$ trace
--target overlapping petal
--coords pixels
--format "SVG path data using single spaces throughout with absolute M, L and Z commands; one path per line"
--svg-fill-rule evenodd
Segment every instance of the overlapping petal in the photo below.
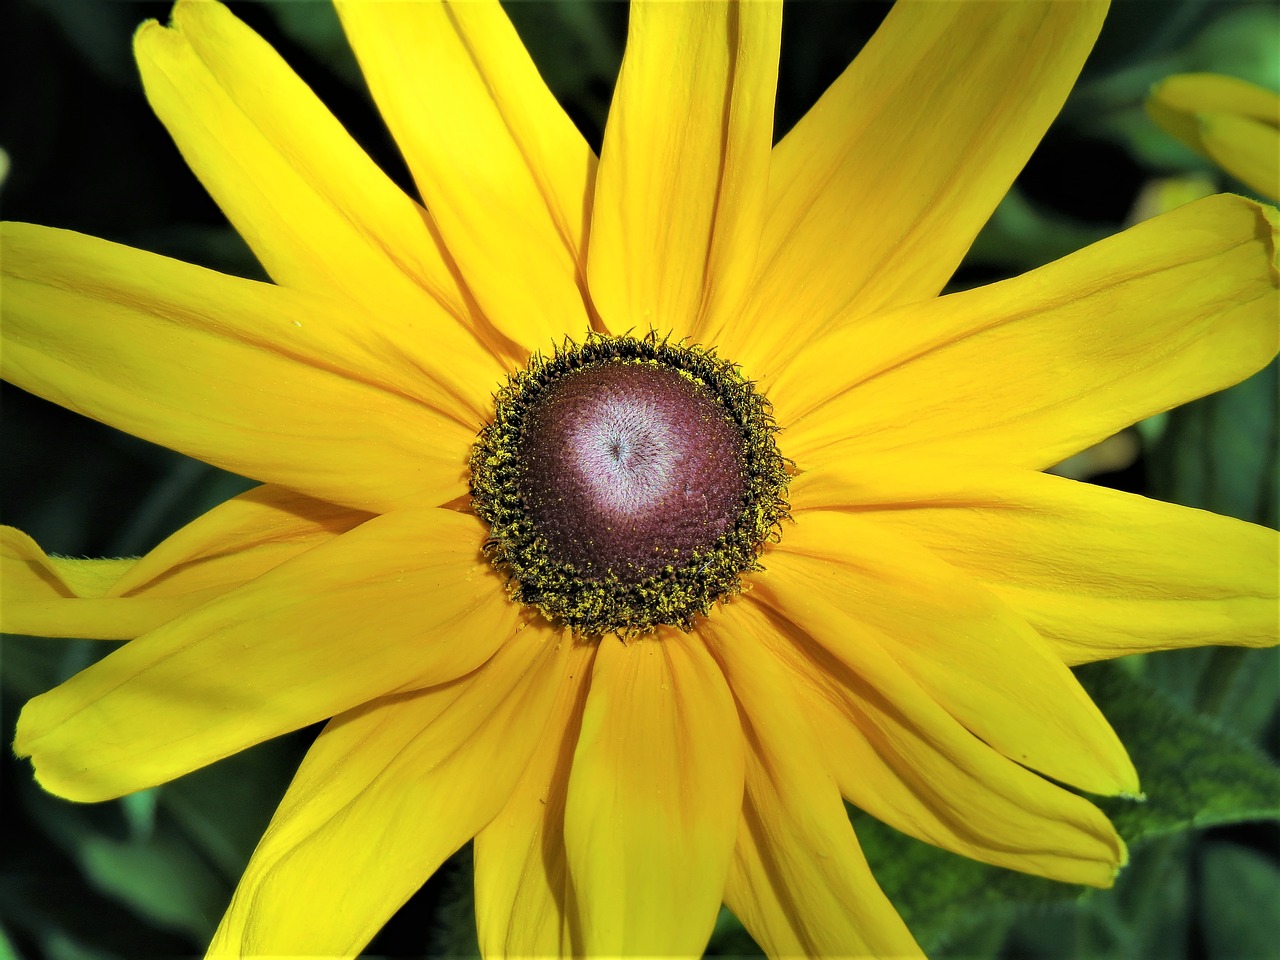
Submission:
M 1277 352 L 1280 275 L 1276 274 L 1275 210 L 1225 194 L 1186 205 L 1020 277 L 851 322 L 815 341 L 774 379 L 769 389 L 786 432 L 787 451 L 803 468 L 888 451 L 962 457 L 981 462 L 1043 469 L 1143 418 L 1238 382 L 1262 367 Z
M 453 378 L 434 379 L 380 341 L 354 304 L 233 277 L 87 236 L 25 224 L 3 225 L 3 376 L 13 384 L 73 410 L 232 471 L 356 509 L 381 511 L 406 503 L 445 502 L 465 491 L 465 458 L 481 415 L 439 385 Z M 436 358 L 433 362 L 490 389 L 498 374 L 495 358 L 485 353 Z
M 768 179 L 781 23 L 780 1 L 720 3 L 637 2 L 631 6 L 627 46 L 609 115 L 595 195 L 589 266 L 592 297 L 606 324 L 615 331 L 656 328 L 695 336 L 738 316 L 743 295 L 754 273 Z
M 570 880 L 578 896 L 573 939 L 587 956 L 647 956 L 700 955 L 711 933 L 721 899 L 742 802 L 743 746 L 736 708 L 721 671 L 695 636 L 666 629 L 624 644 L 611 637 L 600 640 L 569 780 L 565 814 L 565 839 Z
M 33 758 L 40 783 L 59 795 L 81 800 L 104 799 L 157 784 L 266 739 L 335 715 L 381 695 L 447 682 L 478 667 L 514 635 L 523 616 L 520 608 L 507 599 L 501 578 L 480 554 L 484 526 L 476 518 L 443 509 L 377 517 L 122 647 L 58 687 L 28 702 L 19 719 L 15 749 Z
M 372 318 L 391 332 L 412 315 L 420 325 L 429 319 L 434 338 L 453 349 L 475 350 L 459 321 L 473 325 L 466 296 L 424 210 L 384 175 L 279 55 L 221 4 L 181 0 L 173 8 L 171 28 L 149 21 L 136 33 L 135 50 L 147 96 L 190 166 L 276 282 L 299 289 L 336 292 L 362 304 L 378 303 Z
M 369 516 L 266 484 L 222 504 L 188 524 L 142 558 L 87 560 L 47 556 L 31 538 L 12 528 L 0 527 L 0 577 L 4 585 L 4 602 L 0 606 L 0 632 L 99 639 L 130 639 L 137 637 L 363 522 Z
M 789 587 L 774 595 L 763 588 L 772 581 L 764 579 L 748 601 L 728 608 L 723 614 L 795 677 L 807 717 L 822 736 L 827 760 L 845 798 L 902 832 L 974 859 L 1067 882 L 1107 887 L 1127 857 L 1125 846 L 1106 817 L 1094 805 L 1025 769 L 977 738 L 944 710 L 894 661 L 867 644 L 858 670 L 852 669 L 826 651 L 825 645 L 858 636 L 855 614 L 825 606 L 815 617 L 802 594 Z M 813 596 L 811 584 L 802 593 Z
M 568 917 L 576 911 L 576 896 L 569 883 L 564 842 L 564 822 L 567 787 L 596 647 L 592 642 L 572 641 L 567 631 L 562 642 L 574 645 L 569 658 L 562 666 L 559 691 L 543 736 L 535 747 L 528 765 L 501 812 L 476 835 L 474 849 L 476 918 L 479 943 L 483 956 L 516 958 L 579 955 L 583 946 L 571 942 L 572 928 Z
M 579 335 L 588 328 L 583 264 L 595 162 L 594 154 L 546 86 L 498 2 L 448 3 L 439 0 L 411 3 L 341 0 L 337 8 L 372 95 L 402 152 L 445 243 L 477 302 L 497 328 L 527 351 L 560 342 L 566 332 Z
M 31 537 L 14 528 L 0 526 L 0 581 L 3 585 L 3 601 L 0 605 L 0 633 L 77 637 L 89 639 L 119 639 L 135 636 L 149 628 L 136 629 L 140 624 L 160 624 L 188 607 L 180 602 L 174 609 L 172 603 L 150 604 L 141 614 L 121 613 L 114 617 L 102 617 L 103 605 L 95 602 L 136 562 L 131 559 L 94 560 L 53 557 L 46 554 Z
M 774 361 L 796 355 L 811 337 L 843 315 L 858 316 L 937 295 L 1061 107 L 1097 35 L 1107 6 L 1103 2 L 935 3 L 896 3 L 880 28 L 844 73 L 775 149 L 770 167 L 767 217 L 752 300 L 742 317 L 728 319 L 709 337 L 756 378 L 766 374 Z
M 1208 73 L 1172 75 L 1154 86 L 1146 105 L 1149 114 L 1167 131 L 1191 147 L 1208 156 L 1229 173 L 1266 197 L 1280 200 L 1280 94 L 1234 77 Z
M 858 845 L 828 765 L 830 746 L 825 728 L 820 737 L 809 720 L 811 713 L 794 688 L 795 676 L 770 654 L 764 634 L 776 633 L 749 601 L 718 609 L 716 618 L 701 628 L 725 672 L 739 706 L 746 743 L 746 789 L 743 812 L 725 893 L 727 904 L 771 957 L 904 957 L 921 955 L 913 938 L 873 878 Z
M 867 521 L 910 537 L 977 579 L 1046 636 L 1058 657 L 1070 664 L 1165 649 L 1223 643 L 1246 646 L 1275 646 L 1280 625 L 1280 537 L 1272 530 L 1238 520 L 1039 473 L 1022 473 L 920 459 L 884 458 L 837 465 L 797 478 L 794 499 L 809 506 L 856 510 Z
M 427 691 L 377 700 L 332 719 L 313 745 L 249 863 L 210 948 L 210 956 L 353 956 L 452 852 L 474 835 L 504 805 L 544 729 L 576 651 L 549 628 L 529 628 L 512 637 L 476 674 Z
M 867 676 L 883 660 L 900 666 L 911 679 L 896 695 L 908 698 L 917 687 L 977 736 L 1013 760 L 1072 785 L 1100 794 L 1138 793 L 1137 775 L 1120 741 L 1077 681 L 1032 627 L 970 578 L 906 538 L 852 514 L 811 510 L 800 513 L 780 546 L 769 555 L 768 576 L 756 587 L 765 597 L 783 598 L 783 612 L 810 631 L 836 659 L 855 672 Z M 824 584 L 820 595 L 798 607 L 793 604 L 817 583 Z

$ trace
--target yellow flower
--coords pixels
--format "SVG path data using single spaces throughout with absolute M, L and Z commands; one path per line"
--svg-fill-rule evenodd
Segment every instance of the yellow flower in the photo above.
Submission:
M 1170 76 L 1153 87 L 1146 104 L 1148 113 L 1164 130 L 1216 163 L 1230 174 L 1260 194 L 1273 200 L 1280 199 L 1280 94 L 1233 77 L 1209 73 L 1192 73 Z
M 51 559 L 20 532 L 5 531 L 5 630 L 131 641 L 22 710 L 16 743 L 47 790 L 78 801 L 101 800 L 158 784 L 263 740 L 329 717 L 265 834 L 216 933 L 213 953 L 354 954 L 451 852 L 474 837 L 477 922 L 485 954 L 698 954 L 724 901 L 770 954 L 912 955 L 918 948 L 862 860 L 841 796 L 908 834 L 979 860 L 1068 882 L 1107 886 L 1126 857 L 1123 843 L 1097 807 L 1053 780 L 1101 795 L 1136 795 L 1139 781 L 1124 749 L 1067 666 L 1136 652 L 1212 643 L 1276 643 L 1276 534 L 1249 524 L 1052 477 L 1038 471 L 1142 418 L 1244 379 L 1277 352 L 1274 211 L 1225 195 L 1187 205 L 1020 278 L 941 298 L 937 295 L 1061 105 L 1102 23 L 1102 3 L 902 4 L 801 123 L 771 147 L 780 4 L 637 4 L 599 161 L 554 100 L 497 4 L 348 3 L 338 8 L 373 95 L 412 171 L 423 206 L 391 185 L 280 58 L 219 4 L 179 2 L 170 27 L 144 24 L 135 43 L 147 95 L 188 161 L 276 282 L 245 281 L 88 237 L 21 223 L 4 226 L 4 376 L 24 390 L 264 483 L 202 516 L 138 561 Z M 672 582 L 704 584 L 734 535 L 751 527 L 741 577 L 680 605 L 611 554 L 570 529 L 616 500 L 655 529 L 714 526 L 722 537 L 673 541 Z M 629 363 L 598 362 L 603 387 L 529 357 L 568 338 L 570 359 L 594 344 L 632 353 Z M 743 499 L 707 519 L 662 493 L 671 466 L 690 502 L 722 486 Z M 789 462 L 790 486 L 760 492 L 744 463 Z M 536 604 L 548 608 L 628 634 L 589 635 L 549 621 Z M 638 636 L 611 604 L 622 593 L 659 626 Z M 714 364 L 686 338 L 739 365 L 754 388 Z M 563 544 L 586 551 L 575 574 L 554 563 Z M 600 614 L 574 599 L 608 582 Z M 554 486 L 583 465 L 582 490 Z

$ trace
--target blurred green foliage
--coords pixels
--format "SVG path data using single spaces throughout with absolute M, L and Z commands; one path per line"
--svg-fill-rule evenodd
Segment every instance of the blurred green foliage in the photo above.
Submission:
M 878 877 L 922 942 L 941 958 L 1259 958 L 1275 954 L 1280 941 L 1277 744 L 1277 651 L 1203 650 L 1153 656 L 1081 670 L 1082 678 L 1129 747 L 1143 777 L 1147 802 L 1105 802 L 1134 856 L 1112 891 L 1089 891 L 981 866 L 908 839 L 854 811 L 853 817 Z M 29 766 L 5 755 L 0 793 L 5 834 L 0 872 L 0 959 L 108 960 L 198 953 L 204 946 L 245 862 L 314 731 L 301 731 L 122 801 L 85 807 L 50 798 L 31 781 Z M 78 229 L 242 275 L 262 276 L 247 249 L 203 193 L 146 107 L 129 55 L 130 32 L 146 17 L 166 18 L 168 3 L 18 0 L 3 8 L 0 137 L 13 169 L 0 194 L 7 217 Z M 1054 259 L 1125 226 L 1144 186 L 1159 177 L 1207 177 L 1221 189 L 1242 189 L 1149 123 L 1140 105 L 1150 84 L 1173 71 L 1218 70 L 1280 89 L 1280 7 L 1267 2 L 1118 2 L 1067 109 L 976 243 L 953 285 L 958 288 L 999 279 Z M 133 555 L 248 484 L 4 388 L 2 519 L 29 531 L 50 550 L 72 555 Z M 1275 526 L 1277 522 L 1277 366 L 1242 385 L 1142 425 L 1143 452 L 1136 464 L 1094 480 Z M 551 86 L 589 139 L 598 146 L 625 37 L 625 5 L 547 0 L 509 4 L 509 12 Z M 276 45 L 396 181 L 411 190 L 406 170 L 372 109 L 331 7 L 301 0 L 235 4 L 238 13 Z M 787 5 L 776 133 L 783 134 L 854 55 L 888 9 L 885 3 L 807 2 Z M 371 945 L 370 956 L 474 955 L 467 849 L 411 899 Z M 0 732 L 8 743 L 22 702 L 77 672 L 112 644 L 5 638 Z M 759 953 L 727 910 L 719 919 L 709 952 L 721 956 Z

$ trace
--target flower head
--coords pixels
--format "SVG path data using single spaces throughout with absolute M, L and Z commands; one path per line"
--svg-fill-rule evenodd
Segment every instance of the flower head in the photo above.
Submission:
M 1037 472 L 1141 418 L 1244 379 L 1277 352 L 1274 211 L 1225 195 L 1186 206 L 1017 279 L 940 298 L 941 289 L 1059 108 L 1099 30 L 1103 3 L 899 4 L 848 70 L 779 144 L 771 143 L 781 4 L 637 4 L 599 160 L 554 100 L 497 3 L 344 3 L 338 9 L 373 95 L 415 178 L 422 205 L 392 185 L 268 45 L 217 3 L 178 2 L 171 25 L 144 24 L 136 48 L 148 97 L 185 156 L 275 282 L 241 280 L 84 236 L 19 223 L 4 226 L 4 376 L 18 387 L 262 482 L 133 561 L 61 561 L 6 529 L 6 630 L 131 641 L 23 709 L 16 745 L 51 792 L 96 801 L 160 783 L 268 738 L 327 718 L 247 869 L 213 943 L 214 953 L 354 954 L 449 854 L 474 837 L 477 922 L 486 955 L 699 953 L 724 901 L 771 954 L 912 955 L 918 948 L 862 860 L 843 799 L 912 835 L 979 860 L 1070 882 L 1107 886 L 1126 857 L 1123 843 L 1097 807 L 1058 783 L 1103 795 L 1136 795 L 1139 781 L 1125 750 L 1067 667 L 1121 654 L 1209 643 L 1275 644 L 1276 536 L 1265 529 Z

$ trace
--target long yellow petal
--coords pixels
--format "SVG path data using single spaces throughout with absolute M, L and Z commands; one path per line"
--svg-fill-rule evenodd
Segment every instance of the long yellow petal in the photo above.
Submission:
M 484 526 L 473 517 L 442 510 L 377 517 L 330 542 L 307 551 L 241 587 L 129 643 L 51 691 L 28 702 L 18 720 L 15 750 L 34 759 L 37 779 L 52 793 L 82 801 L 105 799 L 161 783 L 261 741 L 339 713 L 381 695 L 443 683 L 475 669 L 516 632 L 521 610 L 506 597 L 501 578 L 480 554 Z
M 84 560 L 47 556 L 31 538 L 12 528 L 0 527 L 0 579 L 3 583 L 3 601 L 0 605 L 0 631 L 19 634 L 96 639 L 133 639 L 256 577 L 292 557 L 329 540 L 368 519 L 368 515 L 314 500 L 278 487 L 262 486 L 220 505 L 172 535 L 143 558 Z
M 640 2 L 631 5 L 627 47 L 610 109 L 596 189 L 589 264 L 591 293 L 605 323 L 615 331 L 657 329 L 695 335 L 739 315 L 742 296 L 754 272 L 766 196 L 781 24 L 781 2 L 684 3 Z
M 1263 196 L 1275 200 L 1280 199 L 1280 130 L 1273 124 L 1266 124 L 1249 118 L 1227 115 L 1205 115 L 1200 122 L 1200 138 L 1208 155 L 1222 168 Z
M 420 693 L 380 700 L 333 719 L 313 745 L 249 863 L 210 948 L 210 957 L 273 956 L 353 956 L 448 856 L 476 833 L 504 804 L 539 739 L 573 657 L 572 646 L 547 629 L 533 628 L 516 635 L 474 676 Z
M 377 302 L 380 322 L 393 328 L 403 316 L 431 317 L 438 335 L 464 350 L 468 340 L 457 320 L 471 321 L 466 295 L 456 280 L 425 211 L 387 178 L 276 52 L 220 3 L 178 0 L 169 29 L 151 20 L 136 33 L 135 49 L 147 97 L 189 164 L 276 282 L 301 289 L 338 292 L 361 303 Z
M 1192 73 L 1172 76 L 1155 85 L 1146 103 L 1147 112 L 1165 130 L 1191 147 L 1210 157 L 1228 172 L 1261 194 L 1274 200 L 1280 198 L 1280 94 L 1234 77 L 1208 73 Z
M 564 840 L 564 816 L 569 774 L 577 741 L 596 645 L 589 642 L 574 643 L 566 634 L 563 642 L 574 646 L 561 668 L 559 691 L 543 736 L 534 748 L 532 758 L 502 811 L 475 836 L 474 852 L 476 919 L 481 954 L 488 958 L 515 958 L 578 955 L 583 949 L 570 941 L 568 915 L 577 908 L 569 885 Z
M 746 797 L 725 895 L 726 902 L 770 956 L 877 957 L 921 956 L 920 949 L 874 879 L 862 854 L 829 768 L 830 742 L 810 723 L 811 712 L 796 692 L 794 675 L 768 653 L 770 627 L 747 601 L 720 608 L 699 630 L 721 663 L 740 708 L 746 741 Z
M 413 174 L 419 190 L 474 297 L 497 328 L 528 351 L 586 331 L 584 252 L 596 157 L 548 89 L 497 2 L 445 4 L 439 0 L 412 3 L 342 0 L 337 9 L 370 89 Z
M 1125 846 L 1107 819 L 1094 805 L 1006 758 L 961 726 L 890 659 L 869 648 L 860 671 L 853 671 L 824 651 L 807 632 L 817 633 L 822 641 L 853 624 L 849 617 L 797 612 L 801 601 L 788 590 L 785 598 L 766 597 L 759 590 L 727 610 L 776 662 L 792 673 L 815 729 L 821 731 L 826 757 L 846 799 L 904 833 L 976 860 L 1072 883 L 1109 887 L 1127 856 Z M 803 628 L 778 611 L 784 606 L 807 625 Z
M 886 459 L 831 466 L 796 479 L 793 504 L 858 510 L 859 517 L 919 542 L 958 568 L 969 572 L 1046 636 L 1058 657 L 1070 664 L 1165 649 L 1216 644 L 1262 647 L 1280 643 L 1280 536 L 1273 530 L 1225 517 L 1039 473 L 996 470 L 918 459 L 910 469 Z M 867 485 L 868 477 L 881 479 L 874 494 Z
M 978 462 L 1042 468 L 1060 461 L 1143 418 L 1238 382 L 1267 364 L 1280 344 L 1280 278 L 1275 265 L 1276 211 L 1238 197 L 1220 195 L 1186 205 L 1020 277 L 852 322 L 810 343 L 768 388 L 785 432 L 785 452 L 804 467 L 888 451 L 962 457 Z
M 356 509 L 382 511 L 398 506 L 447 502 L 465 491 L 465 461 L 484 411 L 467 412 L 434 375 L 379 336 L 356 305 L 229 276 L 79 234 L 25 224 L 3 223 L 2 369 L 5 380 L 70 409 L 232 471 Z M 466 355 L 434 358 L 433 365 L 495 385 L 500 375 L 494 359 L 472 365 Z
M 928 696 L 973 733 L 1011 759 L 1061 781 L 1099 794 L 1138 793 L 1138 777 L 1121 742 L 1075 678 L 1032 627 L 973 579 L 907 539 L 852 514 L 807 510 L 789 527 L 781 545 L 769 554 L 767 576 L 756 586 L 762 596 L 777 598 L 791 618 L 807 626 L 816 620 L 824 627 L 810 632 L 853 672 L 865 673 L 886 657 L 902 667 Z M 818 581 L 824 588 L 812 603 L 793 606 Z
M 1011 3 L 899 3 L 846 71 L 775 149 L 769 177 L 770 197 L 758 279 L 748 311 L 710 338 L 756 377 L 774 356 L 788 356 L 841 315 L 860 315 L 937 295 L 1061 107 L 1100 29 L 1106 2 L 1022 2 Z
M 712 930 L 721 901 L 742 800 L 743 748 L 736 708 L 721 672 L 696 636 L 666 630 L 624 644 L 614 637 L 604 637 L 598 650 L 569 783 L 565 814 L 565 838 L 570 879 L 576 891 L 582 952 L 589 956 L 701 956 Z

